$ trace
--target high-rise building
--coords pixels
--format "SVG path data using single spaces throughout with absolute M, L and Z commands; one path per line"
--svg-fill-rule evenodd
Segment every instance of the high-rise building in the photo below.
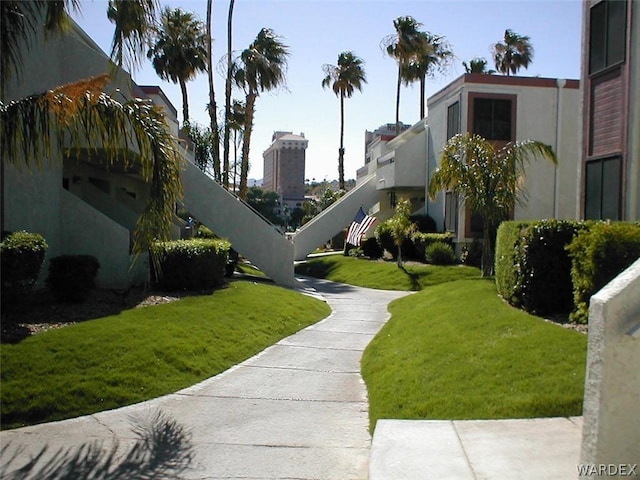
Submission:
M 304 202 L 305 188 L 305 151 L 308 145 L 308 141 L 303 134 L 297 135 L 291 132 L 275 131 L 272 137 L 272 144 L 263 154 L 264 165 L 263 176 L 263 188 L 278 193 L 282 201 L 291 207 L 295 207 L 299 203 Z

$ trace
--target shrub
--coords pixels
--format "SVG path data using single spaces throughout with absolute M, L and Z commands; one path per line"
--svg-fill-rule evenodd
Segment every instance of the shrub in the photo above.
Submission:
M 3 309 L 25 298 L 32 290 L 39 276 L 40 272 L 48 246 L 45 240 L 40 234 L 23 231 L 19 231 L 7 234 L 0 244 L 0 270 L 2 275 L 1 288 L 2 305 Z
M 481 268 L 482 252 L 482 239 L 473 239 L 472 243 L 467 243 L 463 244 L 461 254 L 460 260 L 464 265 L 479 268 Z
M 530 222 L 503 222 L 498 229 L 496 252 L 496 283 L 499 294 L 509 303 L 536 314 L 544 314 L 569 312 L 572 308 L 572 286 L 570 273 L 571 267 L 566 248 L 580 229 L 584 228 L 584 224 L 576 222 L 549 220 Z
M 89 293 L 95 286 L 95 280 L 100 266 L 98 261 L 94 256 L 86 255 L 63 255 L 50 259 L 49 272 L 46 282 L 47 286 L 51 289 L 57 301 L 78 302 L 83 302 L 87 297 Z
M 382 257 L 384 253 L 376 238 L 374 237 L 365 239 L 361 243 L 361 248 L 363 255 L 369 258 L 373 259 L 377 259 Z
M 209 228 L 204 225 L 199 225 L 196 232 L 196 238 L 214 239 L 218 238 Z
M 203 290 L 217 288 L 224 284 L 225 266 L 227 262 L 230 247 L 230 243 L 225 240 L 199 239 L 155 242 L 151 248 L 151 273 L 156 287 L 163 290 Z
M 361 248 L 357 247 L 355 247 L 348 250 L 348 256 L 358 258 L 365 256 Z
M 443 242 L 434 242 L 427 247 L 425 253 L 426 260 L 433 265 L 450 265 L 456 263 L 457 260 L 452 246 Z
M 590 297 L 602 288 L 616 276 L 634 262 L 640 255 L 640 223 L 611 223 L 599 222 L 591 225 L 589 229 L 582 230 L 567 248 L 571 259 L 571 275 L 573 282 L 573 292 L 575 308 L 570 317 L 572 321 L 585 324 L 588 320 L 588 311 Z
M 444 243 L 452 247 L 453 247 L 453 237 L 448 233 L 436 233 L 414 232 L 411 236 L 412 249 L 411 250 L 412 254 L 411 257 L 422 261 L 427 260 L 425 253 L 427 248 L 432 244 L 437 242 Z
M 434 219 L 430 216 L 425 214 L 426 215 L 414 215 L 410 216 L 411 222 L 415 224 L 417 232 L 428 233 L 433 233 L 437 232 L 436 223 Z

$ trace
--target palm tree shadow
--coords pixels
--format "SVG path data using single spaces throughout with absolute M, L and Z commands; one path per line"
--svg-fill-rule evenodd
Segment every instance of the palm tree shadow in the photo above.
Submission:
M 421 287 L 420 284 L 419 280 L 419 276 L 417 273 L 408 271 L 405 267 L 404 265 L 400 265 L 398 268 L 404 272 L 409 278 L 411 282 L 411 290 L 414 291 L 419 291 Z
M 75 480 L 79 479 L 112 480 L 123 480 L 180 479 L 179 475 L 187 469 L 193 458 L 193 449 L 190 432 L 168 416 L 160 412 L 148 421 L 131 418 L 133 432 L 137 438 L 132 446 L 124 452 L 119 451 L 117 440 L 110 448 L 105 449 L 100 441 L 88 442 L 77 447 L 61 448 L 52 455 L 47 454 L 47 444 L 23 466 L 17 466 L 25 460 L 20 458 L 25 450 L 24 446 L 13 446 L 9 443 L 3 446 L 0 452 L 0 478 L 8 480 Z

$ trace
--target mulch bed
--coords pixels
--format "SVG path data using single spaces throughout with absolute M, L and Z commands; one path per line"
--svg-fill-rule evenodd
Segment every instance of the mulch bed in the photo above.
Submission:
M 50 291 L 43 289 L 32 293 L 27 301 L 2 312 L 0 343 L 16 343 L 29 336 L 44 331 L 62 327 L 89 320 L 117 314 L 124 310 L 158 304 L 169 303 L 189 294 L 185 292 L 151 292 L 138 287 L 125 290 L 95 289 L 83 303 L 62 303 L 56 301 Z

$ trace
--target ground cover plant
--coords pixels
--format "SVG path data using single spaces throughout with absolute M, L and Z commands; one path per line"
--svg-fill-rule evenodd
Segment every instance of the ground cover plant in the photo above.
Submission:
M 287 289 L 261 283 L 236 281 L 210 295 L 188 297 L 172 303 L 122 311 L 120 314 L 41 333 L 16 344 L 3 344 L 0 351 L 1 369 L 0 400 L 2 429 L 67 418 L 113 408 L 160 396 L 194 384 L 219 373 L 255 354 L 279 340 L 327 316 L 331 309 L 323 302 Z
M 509 306 L 498 298 L 494 281 L 478 279 L 458 281 L 431 287 L 414 295 L 395 301 L 390 305 L 391 319 L 368 346 L 363 356 L 362 373 L 369 392 L 371 432 L 379 418 L 411 419 L 497 419 L 581 415 L 582 406 L 587 339 L 585 335 L 548 322 Z
M 387 290 L 408 290 L 417 291 L 429 286 L 461 279 L 480 277 L 480 272 L 477 268 L 462 266 L 439 266 L 419 264 L 405 264 L 402 268 L 398 268 L 395 262 L 373 261 L 338 255 L 332 255 L 310 259 L 296 266 L 296 273 L 363 287 Z

